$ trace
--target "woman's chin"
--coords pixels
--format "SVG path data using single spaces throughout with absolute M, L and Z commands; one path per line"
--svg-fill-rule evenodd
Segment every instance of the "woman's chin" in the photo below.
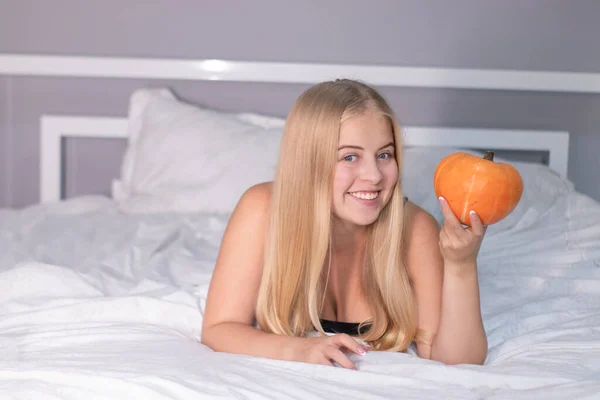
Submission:
M 379 213 L 372 213 L 372 215 L 368 215 L 364 214 L 360 215 L 349 215 L 344 218 L 339 219 L 344 223 L 348 225 L 352 225 L 358 228 L 364 228 L 369 226 L 376 222 L 379 216 Z

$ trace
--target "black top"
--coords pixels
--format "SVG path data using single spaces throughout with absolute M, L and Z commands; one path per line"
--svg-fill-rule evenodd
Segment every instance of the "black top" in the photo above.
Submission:
M 334 333 L 344 333 L 353 336 L 364 334 L 369 330 L 370 326 L 369 324 L 364 324 L 361 330 L 359 330 L 359 323 L 345 322 L 333 321 L 324 319 L 320 319 L 322 327 L 325 332 Z
M 334 321 L 320 318 L 320 322 L 324 331 L 331 333 L 344 333 L 350 335 L 359 335 L 364 334 L 370 329 L 370 324 L 364 324 L 361 331 L 359 328 L 360 323 Z M 405 195 L 404 200 L 404 204 L 407 204 L 408 199 Z

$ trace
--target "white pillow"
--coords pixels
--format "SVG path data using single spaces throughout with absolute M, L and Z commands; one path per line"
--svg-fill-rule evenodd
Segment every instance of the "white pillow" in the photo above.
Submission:
M 157 89 L 144 89 L 136 91 L 131 95 L 129 103 L 128 122 L 127 134 L 128 138 L 128 146 L 124 156 L 121 168 L 121 179 L 117 181 L 113 182 L 113 198 L 119 200 L 125 196 L 125 192 L 130 188 L 134 165 L 137 155 L 137 141 L 143 129 L 143 122 L 144 112 L 151 101 L 157 98 L 176 99 L 171 91 L 165 88 L 159 88 Z
M 241 120 L 265 128 L 280 128 L 282 131 L 285 125 L 285 119 L 267 116 L 262 115 L 258 114 L 245 112 L 246 113 L 242 113 L 236 114 L 236 117 Z
M 128 213 L 183 212 L 217 212 L 230 213 L 245 190 L 254 184 L 273 179 L 283 130 L 283 120 L 249 113 L 241 114 L 230 114 L 191 105 L 180 101 L 166 89 L 143 89 L 135 92 L 131 97 L 129 119 L 129 144 L 123 162 L 120 181 L 113 182 L 113 196 L 122 211 Z

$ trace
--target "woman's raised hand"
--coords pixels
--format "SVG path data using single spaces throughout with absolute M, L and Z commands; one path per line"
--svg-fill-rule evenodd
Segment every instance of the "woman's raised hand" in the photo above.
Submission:
M 471 227 L 464 228 L 452 211 L 446 200 L 441 197 L 439 198 L 442 212 L 444 216 L 444 223 L 440 232 L 439 238 L 440 250 L 445 261 L 455 264 L 475 263 L 478 253 L 486 231 L 486 227 L 482 223 L 478 216 L 472 211 L 470 215 Z

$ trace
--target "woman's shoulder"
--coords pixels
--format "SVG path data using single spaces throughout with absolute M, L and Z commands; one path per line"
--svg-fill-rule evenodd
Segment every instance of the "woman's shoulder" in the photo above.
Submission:
M 250 186 L 241 196 L 229 219 L 228 225 L 223 238 L 223 243 L 228 243 L 233 240 L 236 243 L 243 238 L 244 244 L 247 248 L 262 248 L 264 236 L 256 233 L 261 232 L 266 232 L 268 226 L 269 212 L 271 193 L 271 182 L 266 182 Z M 223 246 L 222 250 L 224 253 L 235 252 L 240 249 L 239 243 L 234 246 Z
M 421 207 L 408 199 L 405 206 L 405 236 L 409 245 L 416 245 L 433 242 L 437 245 L 440 226 L 436 219 L 431 214 Z
M 231 216 L 231 221 L 241 221 L 244 223 L 252 223 L 252 221 L 257 223 L 264 224 L 268 216 L 271 202 L 272 182 L 263 182 L 249 187 L 241 196 Z
M 408 201 L 406 207 L 406 215 L 404 235 L 404 249 L 407 265 L 412 282 L 429 282 L 432 273 L 439 272 L 440 261 L 439 242 L 440 227 L 437 221 L 431 214 L 421 207 L 414 203 Z
M 243 193 L 238 204 L 238 208 L 250 209 L 267 211 L 271 202 L 272 186 L 273 182 L 264 182 L 262 183 L 256 184 L 250 187 Z

